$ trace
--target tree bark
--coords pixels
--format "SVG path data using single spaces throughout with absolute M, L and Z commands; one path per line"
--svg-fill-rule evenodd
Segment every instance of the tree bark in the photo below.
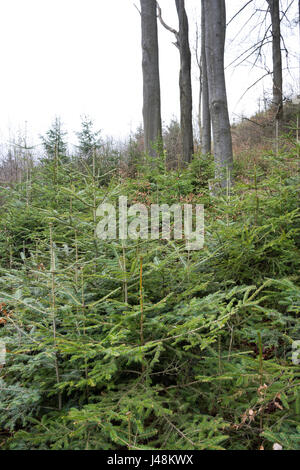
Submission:
M 192 96 L 191 73 L 191 53 L 189 43 L 189 29 L 188 20 L 185 9 L 185 4 L 184 0 L 175 0 L 179 22 L 178 41 L 178 45 L 180 53 L 180 76 L 179 80 L 180 94 L 181 134 L 183 158 L 184 162 L 188 163 L 192 160 L 192 156 L 194 152 L 192 113 Z
M 144 148 L 145 152 L 152 156 L 156 156 L 157 152 L 157 145 L 160 146 L 162 141 L 161 107 L 160 90 L 159 66 L 158 43 L 157 21 L 156 10 L 156 0 L 140 0 L 141 8 L 142 47 L 143 90 L 143 110 L 144 132 Z
M 270 10 L 271 19 L 272 25 L 272 45 L 273 67 L 273 105 L 275 109 L 276 113 L 276 119 L 281 121 L 283 112 L 283 97 L 282 88 L 283 84 L 282 71 L 281 39 L 280 11 L 279 0 L 267 0 Z
M 221 187 L 225 187 L 228 181 L 231 176 L 233 164 L 232 143 L 229 118 L 227 100 L 224 66 L 224 55 L 226 24 L 226 13 L 225 0 L 203 0 L 205 23 L 205 53 L 207 64 L 207 68 L 209 95 L 210 111 L 212 123 L 213 133 L 215 168 L 215 177 L 220 180 Z
M 199 61 L 197 57 L 197 61 L 199 69 L 199 83 L 198 112 L 198 122 L 199 136 L 200 148 L 202 148 L 202 134 L 203 130 L 202 121 L 202 106 L 203 86 L 203 82 L 202 63 L 201 54 L 200 52 L 200 56 Z
M 201 9 L 202 9 L 201 14 L 201 59 L 202 81 L 202 120 L 201 143 L 201 150 L 202 154 L 207 154 L 211 153 L 211 120 L 209 104 L 209 91 L 208 87 L 207 66 L 205 51 L 205 9 L 204 0 L 202 0 Z

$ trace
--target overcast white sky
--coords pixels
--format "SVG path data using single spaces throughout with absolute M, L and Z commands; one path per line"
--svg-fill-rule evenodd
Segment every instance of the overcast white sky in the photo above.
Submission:
M 142 84 L 140 38 L 140 17 L 133 0 L 0 0 L 0 49 L 1 63 L 0 86 L 0 141 L 8 140 L 8 129 L 24 128 L 24 124 L 27 120 L 29 132 L 35 137 L 48 129 L 55 115 L 60 115 L 68 131 L 77 130 L 80 125 L 80 116 L 86 112 L 95 120 L 96 127 L 102 129 L 104 135 L 123 137 L 136 128 L 142 120 Z M 162 104 L 162 118 L 167 123 L 173 115 L 179 115 L 178 68 L 178 51 L 172 44 L 173 36 L 159 26 L 160 64 Z M 231 67 L 227 72 L 227 85 L 231 118 L 234 112 L 249 114 L 257 109 L 258 95 L 263 91 L 262 82 L 238 103 L 240 97 L 248 86 L 265 72 L 258 69 L 252 70 L 248 63 L 235 70 Z M 257 29 L 249 33 L 259 19 L 250 20 L 252 5 L 228 28 L 226 62 L 228 63 L 253 41 L 257 34 Z M 297 70 L 293 57 L 298 53 L 298 31 L 296 27 L 290 29 L 288 41 L 292 51 L 292 69 L 287 81 L 297 87 Z M 191 29 L 190 36 L 192 49 L 195 41 L 195 22 L 200 23 L 200 0 L 186 0 Z M 160 0 L 165 22 L 177 27 L 177 18 L 174 0 Z M 227 20 L 246 2 L 242 0 L 227 0 Z M 196 113 L 198 88 L 197 70 L 194 66 L 193 81 Z M 265 0 L 253 0 L 257 7 L 266 4 Z M 264 86 L 269 90 L 271 84 L 269 79 Z M 241 32 L 236 40 L 232 41 L 241 28 Z M 296 15 L 296 4 L 293 11 L 292 17 Z M 75 138 L 70 131 L 70 141 Z

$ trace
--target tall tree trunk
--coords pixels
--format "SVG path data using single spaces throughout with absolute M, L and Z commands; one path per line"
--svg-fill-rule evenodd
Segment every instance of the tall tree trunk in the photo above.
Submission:
M 179 22 L 178 45 L 180 53 L 180 76 L 179 80 L 180 92 L 181 133 L 183 157 L 183 159 L 187 164 L 191 161 L 194 150 L 193 137 L 192 108 L 192 96 L 191 73 L 191 53 L 189 43 L 189 29 L 188 20 L 185 9 L 185 4 L 184 0 L 175 0 Z
M 200 146 L 202 149 L 202 134 L 203 130 L 202 121 L 202 106 L 203 86 L 203 77 L 201 61 L 201 55 L 200 53 L 199 63 L 198 61 L 199 71 L 199 84 L 198 113 L 198 120 L 199 138 Z
M 232 148 L 232 143 L 228 111 L 225 78 L 224 65 L 224 55 L 226 24 L 226 15 L 225 0 L 204 0 L 205 34 L 205 49 L 206 55 L 209 95 L 210 111 L 213 131 L 214 153 L 216 172 L 216 176 L 220 181 L 221 186 L 226 187 L 228 176 L 231 177 L 233 163 Z
M 141 8 L 142 45 L 143 93 L 143 110 L 144 132 L 144 149 L 149 155 L 154 156 L 157 154 L 155 147 L 157 143 L 161 144 L 162 136 L 161 111 L 160 89 L 159 68 L 158 43 L 157 21 L 156 10 L 156 0 L 140 0 Z
M 205 49 L 205 10 L 204 0 L 202 0 L 201 9 L 201 53 L 202 87 L 202 117 L 201 146 L 201 150 L 202 154 L 207 154 L 211 153 L 211 120 L 209 104 L 209 91 L 208 87 L 207 66 L 206 56 Z
M 276 119 L 281 121 L 282 117 L 283 104 L 282 102 L 283 98 L 282 89 L 283 80 L 282 77 L 282 66 L 281 43 L 281 36 L 280 13 L 280 9 L 279 0 L 267 0 L 270 10 L 272 26 L 272 44 L 273 66 L 273 105 L 275 109 L 276 113 Z

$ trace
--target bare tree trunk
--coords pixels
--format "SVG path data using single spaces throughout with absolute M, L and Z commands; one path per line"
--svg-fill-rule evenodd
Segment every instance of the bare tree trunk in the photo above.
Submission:
M 283 99 L 282 88 L 283 84 L 282 73 L 282 66 L 281 43 L 281 34 L 280 15 L 280 11 L 279 0 L 267 0 L 270 10 L 272 25 L 272 44 L 273 66 L 273 105 L 276 111 L 276 120 L 282 120 L 283 103 Z
M 192 112 L 192 96 L 191 73 L 191 53 L 189 43 L 189 29 L 188 20 L 185 9 L 185 4 L 184 0 L 175 0 L 179 22 L 178 43 L 180 54 L 180 76 L 179 80 L 180 92 L 181 129 L 182 148 L 183 154 L 183 159 L 187 164 L 191 161 L 194 150 L 193 135 Z
M 224 65 L 224 54 L 226 23 L 226 15 L 225 0 L 204 0 L 205 32 L 205 49 L 206 55 L 209 93 L 210 111 L 213 131 L 214 151 L 214 155 L 216 170 L 216 176 L 220 181 L 221 186 L 225 187 L 227 183 L 228 177 L 231 178 L 233 162 L 232 147 L 232 143 L 228 111 L 225 78 Z
M 203 86 L 203 75 L 201 61 L 201 56 L 199 59 L 199 65 L 200 63 L 199 70 L 199 89 L 198 108 L 198 126 L 199 132 L 200 146 L 202 149 L 202 134 L 203 130 L 202 121 L 202 106 Z
M 202 7 L 201 16 L 201 52 L 202 86 L 202 114 L 201 149 L 202 154 L 207 154 L 211 153 L 211 120 L 209 104 L 209 92 L 208 85 L 207 68 L 207 64 L 205 50 L 205 10 L 204 0 L 202 0 L 201 9 Z
M 142 60 L 143 78 L 143 109 L 144 131 L 144 150 L 151 156 L 156 156 L 155 144 L 160 144 L 162 140 L 161 107 L 160 92 L 159 66 L 158 47 L 157 17 L 156 14 L 156 0 L 140 0 L 141 8 L 142 44 L 142 52 L 143 56 Z

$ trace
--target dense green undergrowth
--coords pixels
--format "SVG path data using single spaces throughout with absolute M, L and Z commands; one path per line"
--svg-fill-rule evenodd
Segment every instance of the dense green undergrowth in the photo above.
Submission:
M 163 163 L 155 169 L 144 164 L 135 178 L 126 178 L 114 170 L 105 175 L 99 165 L 94 172 L 72 163 L 57 165 L 48 161 L 34 169 L 30 179 L 14 187 L 0 189 L 1 206 L 0 233 L 0 341 L 5 342 L 7 350 L 6 364 L 0 371 L 0 448 L 7 449 L 270 449 L 276 442 L 286 449 L 300 449 L 300 366 L 292 362 L 292 343 L 300 338 L 300 277 L 299 163 L 296 151 L 276 157 L 267 155 L 247 171 L 239 164 L 234 188 L 225 194 L 213 197 L 207 189 L 213 170 L 210 160 L 198 156 L 187 170 L 166 172 Z M 187 252 L 182 241 L 101 241 L 95 237 L 96 209 L 102 201 L 116 202 L 120 195 L 127 195 L 129 203 L 200 203 L 205 205 L 205 244 L 203 250 Z

